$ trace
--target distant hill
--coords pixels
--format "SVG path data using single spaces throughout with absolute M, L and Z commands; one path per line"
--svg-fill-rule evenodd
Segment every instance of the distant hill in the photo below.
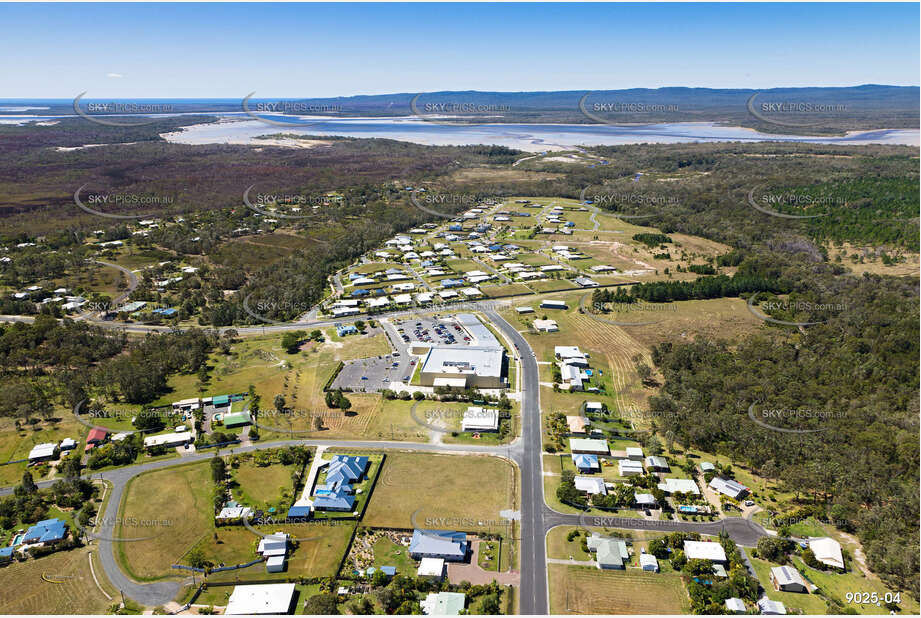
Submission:
M 714 122 L 751 127 L 764 132 L 804 134 L 839 134 L 849 130 L 893 128 L 919 128 L 919 86 L 862 85 L 851 87 L 774 88 L 764 90 L 673 87 L 614 90 L 525 92 L 446 91 L 422 93 L 402 93 L 324 98 L 277 97 L 248 99 L 247 104 L 252 114 L 264 114 L 268 109 L 291 114 L 327 115 L 337 117 L 420 117 L 433 122 L 466 123 L 596 123 L 623 124 L 677 122 Z M 170 103 L 172 112 L 243 112 L 243 97 L 236 99 L 214 99 L 144 100 Z M 73 101 L 57 99 L 34 102 L 47 109 L 31 113 L 73 114 Z M 0 115 L 17 113 L 29 101 L 0 101 Z

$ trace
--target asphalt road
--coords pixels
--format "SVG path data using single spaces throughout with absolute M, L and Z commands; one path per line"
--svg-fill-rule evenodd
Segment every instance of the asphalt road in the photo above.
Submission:
M 740 545 L 753 547 L 766 532 L 758 524 L 743 518 L 728 518 L 714 522 L 700 523 L 673 521 L 652 521 L 632 518 L 600 517 L 560 513 L 548 507 L 543 499 L 543 478 L 538 366 L 530 346 L 517 330 L 488 306 L 478 307 L 518 349 L 522 390 L 522 436 L 510 444 L 501 446 L 455 445 L 385 441 L 355 441 L 300 439 L 262 443 L 222 450 L 223 454 L 244 452 L 290 445 L 319 446 L 339 446 L 347 448 L 384 449 L 462 454 L 469 453 L 487 454 L 512 459 L 519 467 L 521 480 L 520 527 L 520 614 L 543 615 L 548 613 L 548 599 L 545 536 L 550 529 L 558 525 L 604 526 L 631 529 L 650 529 L 664 532 L 683 531 L 714 535 L 724 530 Z M 87 477 L 109 481 L 112 485 L 106 511 L 98 513 L 99 528 L 95 534 L 101 566 L 112 584 L 128 597 L 148 606 L 162 605 L 175 597 L 186 580 L 145 583 L 134 582 L 121 571 L 115 559 L 115 544 L 128 542 L 115 539 L 116 511 L 128 481 L 137 474 L 212 458 L 215 452 L 209 450 L 187 456 L 106 471 Z M 280 331 L 304 326 L 300 324 L 266 326 L 265 331 Z M 12 488 L 0 488 L 0 495 L 12 494 Z M 49 487 L 54 481 L 37 482 L 39 487 Z M 413 312 L 394 312 L 388 315 L 412 315 Z M 18 315 L 10 322 L 23 320 Z

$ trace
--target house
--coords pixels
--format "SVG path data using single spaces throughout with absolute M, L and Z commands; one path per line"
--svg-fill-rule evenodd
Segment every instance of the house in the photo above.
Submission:
M 20 540 L 21 544 L 54 544 L 64 540 L 68 537 L 67 525 L 65 521 L 55 518 L 40 521 L 28 528 Z
M 471 406 L 465 411 L 462 422 L 462 431 L 488 432 L 497 431 L 499 424 L 499 409 L 488 409 L 477 406 Z
M 658 484 L 658 488 L 668 494 L 681 493 L 691 493 L 689 494 L 699 495 L 700 493 L 697 483 L 691 479 L 666 478 L 663 482 Z
M 288 537 L 287 533 L 280 532 L 262 537 L 258 546 L 257 553 L 265 557 L 282 556 L 286 555 L 287 549 Z
M 634 502 L 638 508 L 656 508 L 658 505 L 654 495 L 649 493 L 635 493 L 634 498 Z
M 649 456 L 645 458 L 646 467 L 651 471 L 658 472 L 670 472 L 670 467 L 665 458 L 657 456 Z
M 192 433 L 188 431 L 157 435 L 148 437 L 144 439 L 144 447 L 148 449 L 160 446 L 173 447 L 191 443 L 194 439 Z
M 345 325 L 341 324 L 337 324 L 336 329 L 337 335 L 340 337 L 350 334 L 357 334 L 359 329 L 353 324 L 347 324 Z
M 569 441 L 570 452 L 576 454 L 583 453 L 609 455 L 609 447 L 606 440 L 600 439 L 570 438 Z
M 200 398 L 192 398 L 178 401 L 172 403 L 173 412 L 175 413 L 188 412 L 199 408 L 202 402 Z
M 816 558 L 819 562 L 828 566 L 840 569 L 844 569 L 845 567 L 840 544 L 835 540 L 829 537 L 813 537 L 808 540 L 809 549 L 812 550 Z
M 593 280 L 585 276 L 581 276 L 574 279 L 573 280 L 576 284 L 583 288 L 592 287 L 598 287 L 599 284 Z
M 757 601 L 757 605 L 762 615 L 786 615 L 786 609 L 782 602 L 770 600 L 766 597 L 763 597 Z
M 770 578 L 775 590 L 787 592 L 805 593 L 809 590 L 806 582 L 798 571 L 793 566 L 779 566 L 771 568 Z
M 421 559 L 417 572 L 417 577 L 424 578 L 432 578 L 440 580 L 444 577 L 445 569 L 445 560 L 442 558 L 427 557 Z
M 639 562 L 641 567 L 643 571 L 658 572 L 659 568 L 658 562 L 655 556 L 651 554 L 643 552 L 645 553 L 641 553 Z
M 224 612 L 225 615 L 279 615 L 292 614 L 296 583 L 282 583 L 280 584 L 270 584 L 235 586 L 231 594 Z
M 565 363 L 560 363 L 560 375 L 561 387 L 565 388 L 570 391 L 579 391 L 583 390 L 585 381 L 589 379 L 589 375 L 578 366 Z
M 576 346 L 554 346 L 554 352 L 555 358 L 565 364 L 572 365 L 578 367 L 587 368 L 589 365 L 586 355 Z
M 632 461 L 641 462 L 643 461 L 644 455 L 642 449 L 638 447 L 627 447 L 626 450 L 627 457 Z
M 709 482 L 709 487 L 715 491 L 728 496 L 731 498 L 736 499 L 747 494 L 749 492 L 748 488 L 732 479 L 725 479 L 721 477 L 715 477 Z
M 533 321 L 533 325 L 536 330 L 540 332 L 559 332 L 558 323 L 554 320 L 549 320 L 537 319 Z
M 701 462 L 699 465 L 700 470 L 705 473 L 710 471 L 714 471 L 715 467 L 713 463 L 709 462 Z
M 724 550 L 721 544 L 717 542 L 698 541 L 684 540 L 684 553 L 689 560 L 693 559 L 708 560 L 714 563 L 726 565 L 728 561 Z
M 603 413 L 605 409 L 605 405 L 601 402 L 594 401 L 590 401 L 585 403 L 585 413 Z
M 552 309 L 567 309 L 568 307 L 564 301 L 558 300 L 547 299 L 540 302 L 540 308 Z
M 89 432 L 86 441 L 88 445 L 96 446 L 103 443 L 107 437 L 108 433 L 105 429 L 98 427 L 93 427 Z
M 596 553 L 596 562 L 599 569 L 625 569 L 625 563 L 629 558 L 629 553 L 625 541 L 614 538 L 603 537 L 594 532 L 587 541 L 587 545 L 590 551 Z
M 0 548 L 0 563 L 4 563 L 9 562 L 13 560 L 13 552 L 15 548 L 11 546 Z
M 459 615 L 465 608 L 466 599 L 465 594 L 454 592 L 434 592 L 428 594 L 425 600 L 420 603 L 424 615 L 448 616 Z
M 725 600 L 726 613 L 737 614 L 745 614 L 747 611 L 745 604 L 740 598 L 733 597 Z
M 59 446 L 62 452 L 67 451 L 73 450 L 76 446 L 76 441 L 71 438 L 66 438 L 61 441 Z
M 394 303 L 397 305 L 407 305 L 412 304 L 412 298 L 411 294 L 406 293 L 404 294 L 399 294 L 394 296 Z M 405 284 L 410 286 L 413 284 Z
M 409 548 L 410 556 L 417 561 L 427 557 L 436 558 L 442 558 L 449 561 L 463 561 L 466 557 L 469 546 L 465 533 L 452 531 L 415 529 Z
M 229 521 L 234 522 L 252 517 L 253 513 L 252 508 L 241 506 L 224 506 L 221 510 L 215 517 L 216 520 L 221 521 Z
M 241 411 L 241 412 L 225 415 L 223 418 L 223 423 L 226 428 L 244 427 L 253 423 L 249 411 Z
M 603 479 L 599 477 L 575 476 L 574 481 L 575 488 L 580 491 L 585 492 L 591 495 L 607 495 L 606 487 Z
M 571 416 L 567 415 L 566 419 L 570 435 L 585 435 L 587 426 L 590 423 L 586 417 L 579 415 L 575 415 Z
M 579 472 L 593 472 L 601 470 L 598 458 L 596 455 L 588 454 L 574 454 L 571 455 L 573 463 Z
M 642 464 L 639 462 L 627 459 L 618 460 L 619 470 L 619 476 L 627 476 L 640 475 L 644 474 L 644 470 Z
M 42 443 L 34 446 L 29 452 L 28 459 L 30 463 L 53 460 L 57 458 L 58 450 L 58 443 Z

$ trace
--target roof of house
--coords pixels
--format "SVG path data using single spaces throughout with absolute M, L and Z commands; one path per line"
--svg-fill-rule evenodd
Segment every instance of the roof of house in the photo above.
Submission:
M 609 447 L 606 440 L 598 439 L 576 438 L 570 438 L 569 441 L 570 451 L 586 451 L 609 454 Z
M 578 469 L 597 469 L 600 467 L 598 457 L 592 454 L 572 454 L 571 456 L 574 464 Z
M 421 559 L 417 572 L 417 576 L 427 576 L 442 577 L 444 573 L 444 558 L 429 557 L 425 557 Z
M 701 470 L 705 472 L 708 471 L 714 470 L 715 468 L 714 464 L 710 462 L 701 462 L 699 466 Z
M 87 442 L 100 441 L 104 440 L 108 433 L 105 429 L 98 427 L 93 427 L 89 432 L 87 438 Z
M 422 601 L 421 606 L 424 614 L 429 615 L 459 615 L 465 606 L 466 598 L 463 593 L 451 592 L 428 593 L 428 596 Z
M 57 443 L 42 443 L 34 446 L 30 451 L 28 457 L 30 459 L 49 457 L 53 456 L 54 453 L 57 448 Z
M 643 457 L 643 453 L 642 448 L 638 447 L 627 447 L 626 450 L 628 457 Z
M 651 467 L 660 468 L 670 469 L 670 468 L 665 458 L 657 456 L 648 456 L 645 461 L 647 466 Z
M 465 412 L 462 421 L 462 428 L 464 431 L 471 430 L 497 430 L 499 423 L 499 413 L 498 409 L 488 409 L 477 406 L 469 406 Z
M 655 556 L 651 554 L 647 553 L 642 553 L 639 560 L 641 567 L 646 566 L 653 566 L 658 567 L 658 562 Z
M 665 478 L 663 482 L 658 484 L 659 488 L 668 493 L 691 493 L 699 496 L 700 492 L 696 482 L 691 479 Z
M 641 473 L 644 471 L 642 463 L 637 461 L 626 459 L 618 460 L 619 470 L 622 476 L 624 472 L 637 472 Z
M 786 611 L 785 607 L 782 602 L 772 600 L 766 597 L 763 597 L 756 602 L 762 614 L 785 615 Z
M 772 577 L 779 587 L 780 586 L 798 584 L 804 587 L 807 587 L 806 583 L 802 576 L 795 568 L 788 566 L 778 566 L 771 568 Z
M 657 503 L 654 495 L 647 493 L 635 493 L 634 498 L 635 502 L 639 505 L 654 505 Z
M 839 568 L 844 568 L 844 563 L 840 543 L 829 537 L 817 537 L 809 539 L 808 543 L 816 558 L 820 562 L 827 565 Z
M 570 432 L 575 433 L 584 433 L 586 426 L 589 422 L 587 418 L 579 415 L 573 416 L 566 416 L 566 419 Z
M 621 566 L 629 557 L 629 555 L 625 541 L 613 538 L 603 537 L 593 534 L 589 541 L 589 547 L 595 550 L 596 554 L 596 559 L 600 565 L 608 565 Z
M 287 517 L 291 518 L 304 517 L 308 517 L 311 513 L 311 506 L 296 505 L 291 507 L 290 507 L 287 513 Z
M 51 542 L 63 539 L 67 536 L 67 524 L 62 520 L 55 518 L 41 521 L 28 528 L 21 540 L 26 543 L 47 542 Z
M 350 510 L 354 507 L 355 497 L 340 488 L 336 488 L 328 494 L 313 497 L 313 505 L 315 509 L 332 510 Z
M 586 492 L 590 494 L 596 494 L 607 495 L 604 479 L 599 477 L 579 476 L 574 476 L 574 485 L 577 490 Z
M 721 544 L 717 542 L 698 541 L 684 540 L 684 550 L 685 554 L 688 559 L 700 559 L 723 562 L 727 560 L 725 552 Z
M 224 614 L 229 615 L 272 614 L 286 614 L 290 612 L 295 589 L 295 583 L 283 583 L 281 584 L 269 584 L 236 586 L 231 594 Z
M 467 543 L 465 533 L 452 531 L 415 529 L 409 548 L 410 554 L 430 554 L 434 556 L 449 556 L 462 557 L 466 555 Z
M 748 488 L 741 484 L 731 479 L 725 479 L 721 477 L 715 477 L 710 481 L 709 486 L 714 490 L 734 498 L 748 491 Z
M 368 466 L 368 457 L 364 456 L 340 455 L 334 455 L 327 468 L 326 475 L 326 481 L 327 485 L 334 483 L 352 482 L 360 478 L 365 472 Z
M 733 597 L 726 600 L 725 605 L 728 610 L 735 612 L 743 613 L 747 611 L 745 605 L 744 601 L 739 598 Z

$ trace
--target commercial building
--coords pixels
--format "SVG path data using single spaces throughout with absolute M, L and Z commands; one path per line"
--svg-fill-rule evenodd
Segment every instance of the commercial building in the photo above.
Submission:
M 507 384 L 503 376 L 504 349 L 497 346 L 469 346 L 465 347 L 451 346 L 433 346 L 425 356 L 419 378 L 423 386 L 460 386 L 468 388 L 502 388 Z M 438 382 L 438 379 L 450 378 L 451 382 Z

